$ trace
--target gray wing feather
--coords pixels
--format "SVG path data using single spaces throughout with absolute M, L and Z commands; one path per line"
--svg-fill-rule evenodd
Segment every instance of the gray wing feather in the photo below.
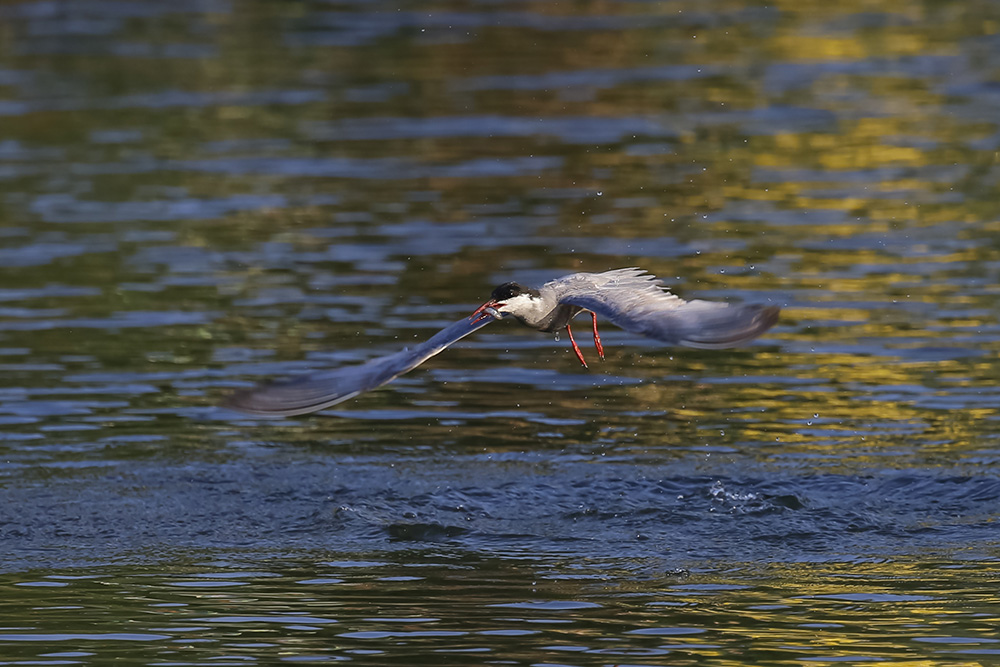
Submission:
M 452 324 L 418 346 L 357 365 L 302 375 L 283 381 L 262 384 L 233 394 L 224 401 L 223 407 L 250 414 L 266 416 L 294 416 L 321 410 L 376 388 L 413 369 L 455 342 L 494 321 L 491 317 L 474 323 L 466 317 Z
M 590 310 L 605 317 L 623 329 L 671 344 L 708 349 L 720 349 L 744 344 L 761 335 L 776 323 L 780 310 L 778 306 L 732 306 L 726 303 L 698 300 L 686 301 L 666 291 L 658 279 L 638 268 L 627 268 L 596 274 L 578 273 L 550 282 L 545 286 L 555 290 L 557 301 Z

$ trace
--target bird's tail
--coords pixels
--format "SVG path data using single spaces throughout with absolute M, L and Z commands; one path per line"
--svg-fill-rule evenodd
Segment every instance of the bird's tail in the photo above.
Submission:
M 692 322 L 693 326 L 682 326 L 678 342 L 684 346 L 702 349 L 721 349 L 739 346 L 748 343 L 763 334 L 777 322 L 781 308 L 776 306 L 746 305 L 748 306 L 705 307 Z M 707 304 L 707 302 L 692 301 L 685 304 L 683 308 L 698 308 L 698 304 Z

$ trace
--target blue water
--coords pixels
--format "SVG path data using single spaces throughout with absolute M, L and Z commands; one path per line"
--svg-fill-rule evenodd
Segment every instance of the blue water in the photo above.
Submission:
M 997 655 L 995 593 L 998 568 L 1000 312 L 997 183 L 997 8 L 989 2 L 837 5 L 666 2 L 563 6 L 540 3 L 122 2 L 8 3 L 0 11 L 0 425 L 0 664 L 235 664 L 351 661 L 375 664 L 768 664 L 901 662 L 986 665 Z M 315 416 L 273 421 L 242 417 L 216 407 L 227 393 L 262 379 L 358 363 L 419 342 L 478 306 L 504 280 L 535 285 L 568 272 L 643 266 L 683 297 L 781 305 L 779 325 L 747 348 L 719 352 L 673 349 L 603 325 L 606 361 L 598 361 L 579 322 L 590 369 L 580 368 L 567 342 L 508 322 L 493 324 L 383 388 Z

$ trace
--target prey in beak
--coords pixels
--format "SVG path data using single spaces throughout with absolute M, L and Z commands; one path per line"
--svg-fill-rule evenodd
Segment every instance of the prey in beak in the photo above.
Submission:
M 469 318 L 472 323 L 477 323 L 492 316 L 496 321 L 502 319 L 502 314 L 496 309 L 506 304 L 498 302 L 496 299 L 490 299 L 475 310 Z

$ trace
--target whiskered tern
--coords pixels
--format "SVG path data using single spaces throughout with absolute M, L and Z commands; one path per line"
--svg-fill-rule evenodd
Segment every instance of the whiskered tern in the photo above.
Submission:
M 597 327 L 597 314 L 623 329 L 670 344 L 703 349 L 724 349 L 748 343 L 770 329 L 777 321 L 780 311 L 779 306 L 737 305 L 699 300 L 686 301 L 665 290 L 658 279 L 638 268 L 626 268 L 599 273 L 574 273 L 549 282 L 536 289 L 508 281 L 494 289 L 490 298 L 469 316 L 453 323 L 418 346 L 356 365 L 301 375 L 287 380 L 262 384 L 233 394 L 223 403 L 224 407 L 250 414 L 266 416 L 294 416 L 321 410 L 376 388 L 411 370 L 457 341 L 496 320 L 512 317 L 527 326 L 545 332 L 566 330 L 577 358 L 586 367 L 583 355 L 573 335 L 570 321 L 584 311 L 591 315 L 595 349 L 603 360 L 604 354 Z

